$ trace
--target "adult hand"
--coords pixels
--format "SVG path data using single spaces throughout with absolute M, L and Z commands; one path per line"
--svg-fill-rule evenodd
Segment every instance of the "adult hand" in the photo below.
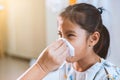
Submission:
M 59 68 L 64 61 L 65 61 L 67 56 L 70 56 L 68 55 L 69 49 L 67 45 L 64 41 L 60 39 L 61 40 L 58 40 L 46 48 L 40 55 L 37 60 L 37 62 L 45 72 L 48 72 L 53 71 Z

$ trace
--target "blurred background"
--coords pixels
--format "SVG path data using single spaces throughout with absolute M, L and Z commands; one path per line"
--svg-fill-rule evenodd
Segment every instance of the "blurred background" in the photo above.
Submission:
M 56 40 L 57 38 L 57 17 L 58 15 L 61 11 L 63 9 L 67 6 L 71 4 L 78 3 L 88 3 L 92 4 L 97 7 L 102 7 L 105 9 L 102 15 L 103 21 L 110 33 L 111 37 L 111 43 L 109 51 L 109 54 L 107 59 L 113 63 L 118 66 L 120 66 L 120 49 L 119 51 L 120 45 L 120 30 L 120 14 L 120 4 L 119 6 L 120 0 L 0 0 L 0 80 L 16 80 L 35 60 L 39 55 L 44 48 L 52 42 Z

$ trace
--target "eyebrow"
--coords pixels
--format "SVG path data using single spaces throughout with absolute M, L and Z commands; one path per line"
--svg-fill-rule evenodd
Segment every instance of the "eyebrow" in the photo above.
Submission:
M 76 32 L 71 30 L 70 31 L 66 31 L 65 34 L 73 33 L 76 34 Z M 58 31 L 58 34 L 62 34 L 62 32 L 60 31 Z
M 65 34 L 74 33 L 75 34 L 77 32 L 70 30 L 68 31 L 66 31 Z

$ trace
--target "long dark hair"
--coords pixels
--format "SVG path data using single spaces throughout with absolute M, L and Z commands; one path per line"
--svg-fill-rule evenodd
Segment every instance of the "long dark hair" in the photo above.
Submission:
M 96 31 L 100 33 L 100 38 L 98 42 L 93 48 L 93 50 L 96 51 L 94 52 L 100 56 L 100 57 L 105 58 L 107 57 L 108 50 L 110 42 L 110 38 L 109 33 L 106 27 L 103 25 L 101 15 L 102 11 L 103 10 L 99 8 L 98 10 L 96 7 L 95 7 L 89 4 L 85 3 L 78 3 L 80 4 L 71 5 L 66 8 L 60 15 L 63 19 L 64 18 L 68 19 L 72 22 L 81 26 L 81 28 L 85 30 L 90 34 L 95 32 Z

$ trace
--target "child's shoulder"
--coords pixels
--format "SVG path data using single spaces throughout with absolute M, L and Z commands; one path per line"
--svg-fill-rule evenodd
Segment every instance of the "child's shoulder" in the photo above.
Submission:
M 108 77 L 112 79 L 113 80 L 120 80 L 120 67 L 118 67 L 110 62 L 106 60 L 103 60 L 103 65 L 105 69 L 108 74 Z

